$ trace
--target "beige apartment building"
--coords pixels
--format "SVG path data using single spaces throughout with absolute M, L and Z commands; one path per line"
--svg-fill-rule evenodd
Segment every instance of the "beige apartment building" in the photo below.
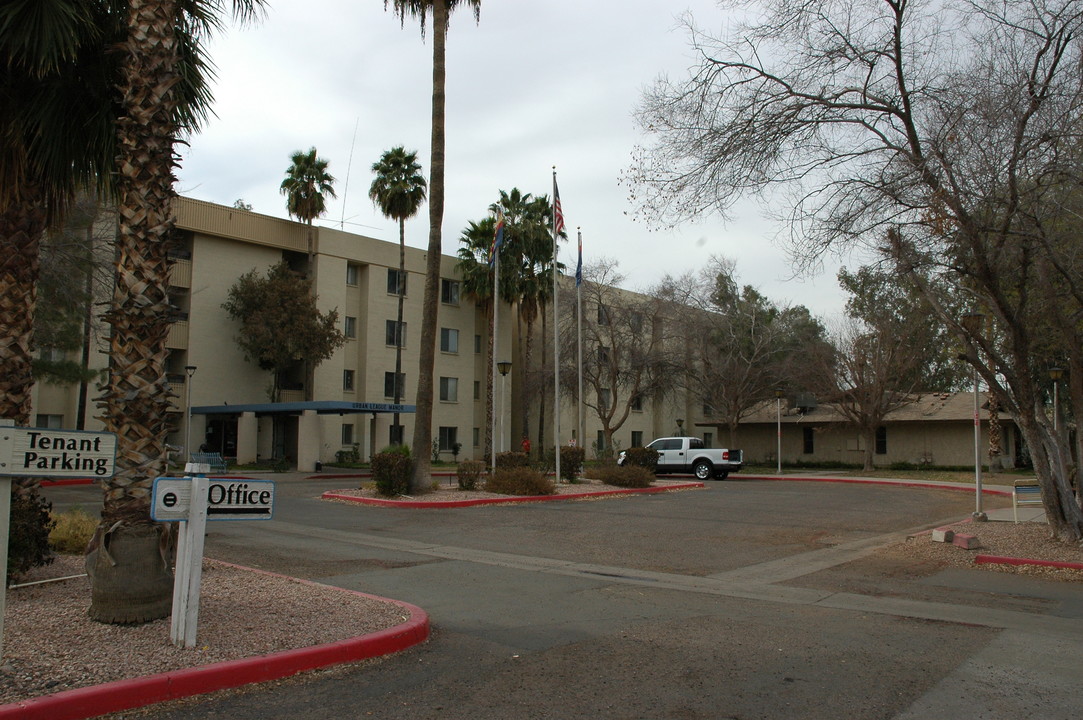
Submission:
M 426 252 L 406 247 L 406 277 L 400 284 L 398 244 L 325 227 L 316 227 L 198 200 L 176 199 L 178 238 L 169 292 L 178 314 L 168 340 L 167 376 L 174 393 L 171 445 L 206 448 L 242 463 L 282 458 L 304 471 L 335 460 L 337 452 L 356 447 L 363 458 L 389 444 L 396 435 L 410 443 L 413 429 Z M 312 278 L 321 311 L 336 309 L 347 343 L 314 370 L 309 388 L 301 371 L 282 384 L 278 402 L 270 401 L 271 373 L 246 360 L 235 339 L 238 327 L 222 307 L 229 290 L 241 275 L 254 269 L 261 274 L 283 259 Z M 454 446 L 460 445 L 459 459 L 483 455 L 488 335 L 487 317 L 463 291 L 454 256 L 442 257 L 432 429 L 442 459 L 452 459 Z M 532 443 L 553 446 L 552 386 L 519 392 L 524 373 L 515 361 L 509 374 L 495 383 L 498 449 L 519 449 L 526 416 Z M 649 398 L 634 411 L 613 438 L 623 448 L 674 431 L 679 417 L 689 431 L 704 418 L 693 403 Z M 33 407 L 38 426 L 76 428 L 78 386 L 38 383 Z M 517 359 L 520 340 L 515 307 L 501 304 L 497 359 Z M 560 443 L 580 442 L 573 386 L 561 398 Z M 403 343 L 401 403 L 394 405 L 395 342 Z M 601 440 L 599 420 L 588 411 L 583 432 L 588 450 Z M 560 302 L 574 302 L 574 281 L 562 277 Z M 85 410 L 84 427 L 101 428 L 93 401 Z M 90 366 L 106 368 L 103 343 L 97 342 Z M 402 329 L 396 327 L 397 293 L 402 289 L 405 299 Z M 537 363 L 553 348 L 541 341 L 534 352 Z M 392 427 L 396 410 L 401 426 Z

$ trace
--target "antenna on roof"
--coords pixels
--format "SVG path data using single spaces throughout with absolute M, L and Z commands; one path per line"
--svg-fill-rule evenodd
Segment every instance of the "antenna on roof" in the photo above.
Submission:
M 344 230 L 346 200 L 348 191 L 350 171 L 352 164 L 352 158 L 356 141 L 356 135 L 359 122 L 359 115 L 355 122 L 355 127 L 352 140 L 343 192 L 342 203 L 342 213 L 340 219 L 340 230 Z

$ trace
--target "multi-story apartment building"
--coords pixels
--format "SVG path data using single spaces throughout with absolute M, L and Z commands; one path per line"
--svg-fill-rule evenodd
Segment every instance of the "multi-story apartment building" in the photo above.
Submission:
M 242 462 L 284 457 L 307 471 L 356 445 L 363 458 L 397 438 L 412 439 L 426 251 L 407 247 L 405 279 L 398 276 L 399 244 L 323 227 L 315 227 L 197 200 L 176 199 L 178 237 L 169 291 L 178 315 L 168 339 L 167 376 L 175 396 L 170 444 L 202 446 Z M 336 309 L 347 342 L 308 376 L 301 371 L 281 382 L 277 403 L 270 399 L 271 375 L 246 359 L 235 338 L 239 327 L 221 306 L 239 276 L 254 269 L 261 274 L 282 260 L 311 277 L 320 310 Z M 485 438 L 488 329 L 487 316 L 463 290 L 455 256 L 442 257 L 432 429 L 442 457 L 450 458 L 457 445 L 463 458 L 483 456 Z M 496 381 L 497 449 L 518 449 L 527 423 L 532 444 L 553 445 L 553 388 L 537 380 L 545 355 L 551 375 L 553 341 L 541 338 L 543 324 L 536 323 L 535 372 L 525 374 L 516 362 L 522 339 L 515 307 L 501 303 L 497 360 L 513 359 L 512 372 Z M 623 448 L 675 430 L 679 418 L 688 430 L 704 419 L 696 404 L 657 395 L 637 399 L 626 421 L 611 437 Z M 41 384 L 35 390 L 35 416 L 41 425 L 77 427 L 77 386 Z M 586 441 L 587 448 L 606 445 L 597 412 L 586 411 L 583 438 L 578 438 L 576 387 L 566 384 L 561 399 L 561 443 Z M 395 343 L 402 343 L 401 403 L 394 405 Z M 82 425 L 100 429 L 95 405 L 89 402 Z M 561 303 L 574 303 L 574 283 L 563 277 Z M 396 326 L 398 292 L 405 294 L 403 326 Z M 91 367 L 108 366 L 101 347 L 91 358 Z M 584 354 L 597 361 L 598 348 Z M 392 424 L 397 410 L 401 425 Z

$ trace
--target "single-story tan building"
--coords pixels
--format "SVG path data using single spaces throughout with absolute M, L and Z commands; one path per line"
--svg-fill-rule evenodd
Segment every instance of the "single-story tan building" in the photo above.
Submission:
M 777 462 L 780 432 L 782 464 L 819 463 L 863 464 L 865 440 L 834 405 L 784 399 L 779 403 L 768 401 L 757 408 L 739 424 L 735 446 L 743 450 L 746 462 L 771 465 Z M 877 432 L 873 457 L 875 466 L 884 467 L 897 463 L 940 466 L 974 466 L 974 394 L 970 392 L 923 394 L 889 414 Z M 1025 464 L 1025 447 L 1015 422 L 1005 414 L 999 414 L 1001 450 L 997 457 L 1003 468 Z M 989 464 L 990 418 L 986 393 L 979 393 L 980 417 L 980 450 L 983 464 Z M 713 427 L 721 445 L 728 445 L 729 429 L 724 422 L 711 420 L 695 423 L 701 427 Z

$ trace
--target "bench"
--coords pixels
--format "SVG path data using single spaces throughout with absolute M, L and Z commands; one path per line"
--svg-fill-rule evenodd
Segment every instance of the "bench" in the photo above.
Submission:
M 1042 498 L 1040 486 L 1034 480 L 1016 480 L 1013 485 L 1012 497 L 1013 501 L 1013 516 L 1015 523 L 1018 523 L 1018 507 L 1021 505 L 1042 505 Z
M 191 454 L 191 462 L 195 463 L 206 464 L 210 466 L 211 472 L 218 473 L 227 473 L 227 464 L 223 457 L 220 453 L 197 452 Z

